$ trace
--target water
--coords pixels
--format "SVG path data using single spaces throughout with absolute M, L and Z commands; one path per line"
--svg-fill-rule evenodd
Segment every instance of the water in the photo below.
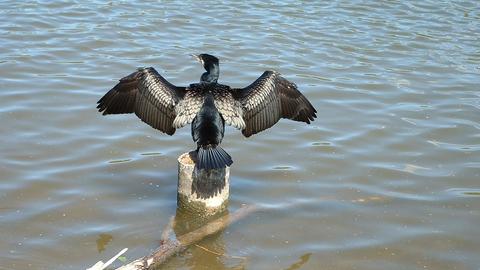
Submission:
M 210 52 L 221 59 L 221 82 L 236 87 L 246 86 L 267 69 L 277 70 L 296 83 L 319 111 L 317 120 L 311 125 L 284 120 L 268 131 L 246 139 L 233 128 L 227 129 L 223 147 L 233 156 L 230 213 L 244 204 L 257 204 L 268 208 L 201 242 L 201 246 L 227 256 L 218 256 L 196 246 L 170 260 L 164 269 L 478 269 L 480 244 L 480 91 L 480 3 L 475 1 L 387 1 L 368 3 L 354 1 L 349 4 L 342 1 L 297 3 L 292 1 L 239 3 L 230 0 L 220 4 L 182 2 L 99 2 L 2 1 L 0 5 L 0 269 L 84 269 L 99 260 L 106 260 L 126 246 L 130 249 L 126 256 L 129 261 L 146 254 L 158 245 L 161 231 L 176 210 L 176 157 L 194 148 L 188 128 L 181 129 L 172 137 L 159 133 L 131 115 L 102 117 L 95 109 L 96 101 L 122 77 L 132 72 L 138 66 L 153 66 L 172 83 L 182 85 L 197 81 L 203 70 L 188 54 Z

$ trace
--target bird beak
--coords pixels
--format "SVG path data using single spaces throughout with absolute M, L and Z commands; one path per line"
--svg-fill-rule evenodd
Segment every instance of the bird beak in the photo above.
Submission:
M 198 56 L 200 55 L 192 54 L 190 55 L 193 57 L 199 62 L 203 65 L 203 60 Z

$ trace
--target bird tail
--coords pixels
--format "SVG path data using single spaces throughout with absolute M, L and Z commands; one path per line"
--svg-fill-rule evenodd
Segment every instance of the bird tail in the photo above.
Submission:
M 207 146 L 200 146 L 197 151 L 197 160 L 194 178 L 192 182 L 192 194 L 196 193 L 198 198 L 208 199 L 220 193 L 225 188 L 225 178 L 226 170 L 223 169 L 227 166 L 230 166 L 233 162 L 229 154 L 219 146 L 213 146 L 209 145 Z
M 215 169 L 220 169 L 229 166 L 233 163 L 231 156 L 223 149 L 219 146 L 213 146 L 210 145 L 206 146 L 201 146 L 198 148 L 197 161 L 197 169 L 201 170 L 202 169 L 208 170 Z

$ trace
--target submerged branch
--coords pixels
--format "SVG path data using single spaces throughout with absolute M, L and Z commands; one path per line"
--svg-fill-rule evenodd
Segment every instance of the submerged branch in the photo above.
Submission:
M 169 223 L 162 234 L 161 246 L 151 254 L 138 259 L 116 269 L 119 270 L 149 270 L 154 269 L 167 261 L 172 256 L 186 249 L 190 246 L 210 235 L 214 234 L 224 229 L 234 222 L 236 222 L 259 209 L 255 206 L 243 206 L 234 213 L 225 215 L 209 222 L 203 226 L 193 231 L 180 236 L 175 240 L 168 239 L 168 234 L 171 230 L 172 222 Z

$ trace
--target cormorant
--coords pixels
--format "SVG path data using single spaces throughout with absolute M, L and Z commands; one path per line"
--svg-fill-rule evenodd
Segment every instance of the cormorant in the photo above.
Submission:
M 142 121 L 159 130 L 172 136 L 176 129 L 191 123 L 191 130 L 193 141 L 197 142 L 197 169 L 204 169 L 208 170 L 230 166 L 233 162 L 229 154 L 219 146 L 224 136 L 224 124 L 229 125 L 241 130 L 244 136 L 248 137 L 271 127 L 282 118 L 309 123 L 316 118 L 316 110 L 303 94 L 301 94 L 294 83 L 290 82 L 274 71 L 266 71 L 255 81 L 247 87 L 238 89 L 217 83 L 219 75 L 219 60 L 214 56 L 207 54 L 201 54 L 195 57 L 203 64 L 206 72 L 201 75 L 200 82 L 191 84 L 187 87 L 179 87 L 170 83 L 165 79 L 152 67 L 142 68 L 125 77 L 99 100 L 97 108 L 103 115 L 110 114 L 135 113 Z

